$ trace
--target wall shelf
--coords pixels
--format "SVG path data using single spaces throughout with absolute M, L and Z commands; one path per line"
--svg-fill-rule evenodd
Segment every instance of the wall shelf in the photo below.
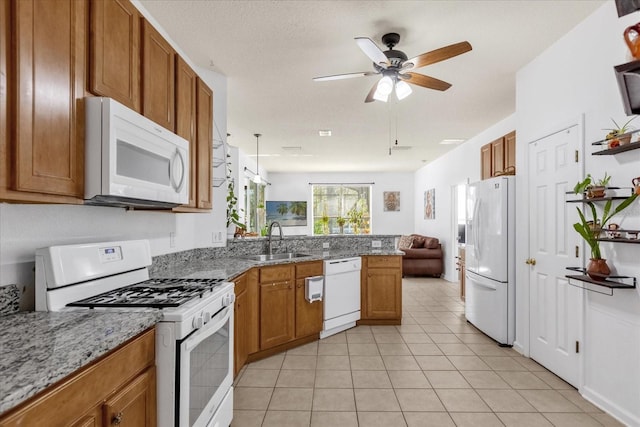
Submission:
M 578 267 L 567 267 L 567 270 L 578 272 L 583 274 L 571 275 L 566 275 L 569 285 L 581 288 L 585 290 L 602 294 L 612 296 L 614 289 L 636 289 L 636 277 L 610 275 L 606 279 L 600 280 L 595 280 L 586 275 L 586 269 Z
M 640 141 L 635 142 L 624 145 L 621 145 L 617 147 L 603 150 L 592 153 L 592 155 L 613 155 L 624 152 L 632 150 L 639 149 L 640 147 Z M 594 143 L 593 145 L 605 145 L 603 144 L 598 144 Z

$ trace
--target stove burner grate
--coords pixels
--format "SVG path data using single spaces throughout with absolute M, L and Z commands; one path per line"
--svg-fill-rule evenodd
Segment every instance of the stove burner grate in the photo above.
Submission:
M 110 291 L 88 298 L 67 304 L 68 306 L 85 307 L 147 307 L 154 308 L 177 307 L 195 298 L 200 298 L 206 293 L 211 291 L 222 283 L 225 279 L 164 279 L 151 279 L 132 285 Z

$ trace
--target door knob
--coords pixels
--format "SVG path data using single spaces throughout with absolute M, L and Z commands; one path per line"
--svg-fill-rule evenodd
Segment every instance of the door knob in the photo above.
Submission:
M 536 260 L 532 258 L 528 258 L 525 262 L 526 264 L 534 266 L 536 265 Z

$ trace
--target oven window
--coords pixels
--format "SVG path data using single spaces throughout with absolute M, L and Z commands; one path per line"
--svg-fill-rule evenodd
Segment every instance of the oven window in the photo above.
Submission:
M 190 362 L 189 425 L 193 426 L 207 404 L 212 398 L 230 372 L 229 341 L 229 319 L 224 326 L 211 336 L 206 339 L 202 342 L 190 352 Z
M 117 140 L 117 148 L 116 171 L 117 175 L 133 178 L 148 182 L 160 184 L 168 186 L 170 183 L 170 177 L 169 173 L 170 161 L 169 159 L 128 143 L 121 140 Z

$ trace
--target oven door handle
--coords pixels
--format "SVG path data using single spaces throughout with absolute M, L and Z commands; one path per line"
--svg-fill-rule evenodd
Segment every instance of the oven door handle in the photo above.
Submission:
M 216 316 L 215 316 L 201 328 L 184 340 L 183 342 L 185 346 L 184 348 L 186 351 L 190 351 L 207 338 L 211 336 L 210 331 L 215 331 L 220 329 L 229 319 L 233 311 L 233 305 L 231 305 L 218 312 Z

